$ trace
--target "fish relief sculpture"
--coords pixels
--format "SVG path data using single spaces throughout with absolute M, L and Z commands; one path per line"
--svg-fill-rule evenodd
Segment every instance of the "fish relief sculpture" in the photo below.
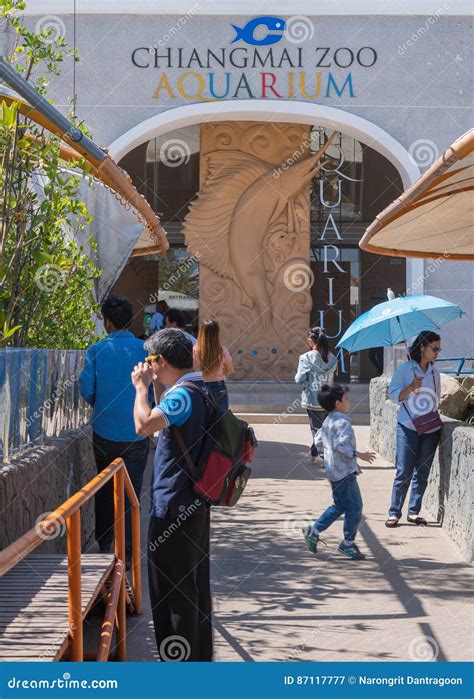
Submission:
M 264 241 L 270 228 L 287 209 L 287 231 L 298 232 L 298 219 L 293 202 L 297 196 L 326 163 L 320 160 L 333 139 L 334 133 L 317 153 L 290 165 L 286 162 L 279 167 L 271 165 L 254 156 L 238 151 L 216 151 L 203 156 L 207 162 L 207 176 L 196 198 L 191 204 L 183 225 L 187 248 L 199 261 L 221 277 L 235 283 L 248 299 L 251 307 L 256 308 L 261 326 L 267 330 L 273 327 L 273 317 L 271 305 L 271 285 L 267 278 Z

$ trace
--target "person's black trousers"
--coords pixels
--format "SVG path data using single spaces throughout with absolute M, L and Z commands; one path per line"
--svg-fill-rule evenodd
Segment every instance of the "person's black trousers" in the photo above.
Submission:
M 163 518 L 151 517 L 148 536 L 148 567 L 150 598 L 158 653 L 162 661 L 211 661 L 213 655 L 209 548 L 210 514 L 209 510 L 186 516 L 186 510 L 176 518 Z
M 319 410 L 315 409 L 307 408 L 308 415 L 310 424 L 310 428 L 313 439 L 311 445 L 311 456 L 314 457 L 318 455 L 316 448 L 314 445 L 314 438 L 317 432 L 321 427 L 324 420 L 327 414 L 327 412 L 323 410 Z
M 130 442 L 119 442 L 105 439 L 93 432 L 93 448 L 98 473 L 108 466 L 115 458 L 123 458 L 132 483 L 139 500 L 146 466 L 149 448 L 149 438 Z M 113 492 L 113 478 L 103 486 L 95 496 L 95 536 L 101 550 L 106 552 L 111 550 L 114 539 L 114 515 Z M 126 560 L 130 562 L 132 555 L 131 518 L 131 506 L 127 495 L 125 501 L 126 555 Z

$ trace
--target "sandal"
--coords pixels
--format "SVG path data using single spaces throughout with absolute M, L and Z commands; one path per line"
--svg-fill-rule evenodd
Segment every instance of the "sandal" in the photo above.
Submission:
M 399 518 L 399 517 L 392 516 L 388 518 L 385 523 L 385 526 L 389 528 L 393 528 L 398 526 Z
M 407 515 L 407 520 L 408 522 L 416 525 L 417 526 L 428 526 L 427 520 L 422 517 L 418 516 Z

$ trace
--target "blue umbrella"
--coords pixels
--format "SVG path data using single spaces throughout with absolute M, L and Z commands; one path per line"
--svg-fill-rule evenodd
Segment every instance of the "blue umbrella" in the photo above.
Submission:
M 390 346 L 407 340 L 425 330 L 430 331 L 436 331 L 451 321 L 462 316 L 463 312 L 458 305 L 436 297 L 424 295 L 400 297 L 378 304 L 357 318 L 349 327 L 337 345 L 351 352 L 382 346 Z

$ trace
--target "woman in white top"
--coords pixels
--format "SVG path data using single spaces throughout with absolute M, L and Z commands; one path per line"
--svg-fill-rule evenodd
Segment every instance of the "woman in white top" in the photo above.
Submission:
M 220 331 L 218 322 L 214 320 L 203 321 L 200 327 L 197 342 L 193 349 L 194 363 L 194 370 L 202 372 L 204 382 L 216 404 L 219 413 L 223 414 L 228 410 L 229 406 L 228 394 L 225 379 L 234 372 L 233 362 L 229 352 L 220 342 Z
M 313 327 L 308 331 L 307 342 L 310 350 L 299 357 L 299 363 L 294 382 L 303 384 L 301 401 L 302 407 L 306 408 L 308 414 L 313 441 L 310 449 L 312 462 L 317 463 L 318 455 L 317 450 L 314 444 L 314 437 L 321 426 L 327 414 L 318 403 L 317 395 L 323 384 L 333 382 L 337 366 L 337 359 L 329 349 L 328 341 L 324 329 L 317 327 Z

